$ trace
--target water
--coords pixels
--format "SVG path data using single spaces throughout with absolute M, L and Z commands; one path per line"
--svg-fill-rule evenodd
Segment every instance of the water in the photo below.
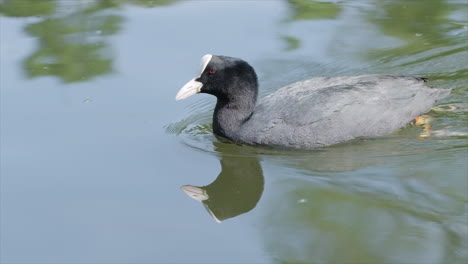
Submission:
M 468 111 L 467 62 L 468 7 L 465 1 L 416 0 L 372 1 L 316 1 L 92 1 L 2 0 L 0 4 L 0 143 L 1 148 L 0 263 L 468 263 Z M 255 67 L 260 79 L 262 97 L 285 84 L 311 77 L 379 73 L 427 76 L 431 79 L 430 85 L 454 90 L 430 114 L 435 120 L 430 132 L 411 125 L 386 137 L 359 140 L 313 151 L 290 151 L 244 146 L 220 141 L 211 134 L 211 115 L 215 98 L 202 94 L 180 102 L 173 101 L 177 90 L 194 75 L 201 57 L 205 53 L 222 54 L 244 58 Z

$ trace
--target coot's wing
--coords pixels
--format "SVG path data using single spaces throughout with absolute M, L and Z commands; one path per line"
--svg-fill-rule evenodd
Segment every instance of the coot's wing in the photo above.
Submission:
M 243 137 L 252 143 L 307 148 L 329 145 L 363 136 L 378 136 L 388 134 L 402 127 L 419 115 L 429 111 L 434 104 L 436 100 L 448 94 L 447 90 L 435 89 L 424 87 L 424 79 L 411 77 L 397 77 L 386 75 L 365 75 L 361 76 L 325 78 L 316 78 L 290 85 L 282 88 L 260 101 L 251 119 L 246 123 L 241 132 Z

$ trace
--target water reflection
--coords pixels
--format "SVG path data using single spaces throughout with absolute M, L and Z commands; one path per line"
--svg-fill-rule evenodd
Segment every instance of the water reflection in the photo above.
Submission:
M 72 83 L 90 80 L 98 76 L 113 72 L 114 57 L 110 50 L 110 43 L 109 36 L 115 35 L 121 30 L 124 19 L 118 12 L 118 7 L 128 4 L 150 7 L 163 6 L 173 4 L 177 0 L 140 0 L 136 1 L 128 0 L 117 1 L 113 0 L 77 1 L 49 0 L 6 0 L 0 3 L 0 14 L 4 16 L 19 17 L 30 17 L 39 18 L 39 21 L 32 22 L 24 27 L 25 32 L 38 40 L 37 49 L 23 61 L 23 68 L 27 77 L 32 78 L 43 76 L 56 76 L 66 83 Z
M 365 54 L 371 59 L 379 59 L 385 58 L 388 62 L 396 56 L 409 55 L 440 47 L 445 47 L 459 43 L 459 37 L 456 33 L 464 30 L 467 8 L 465 3 L 455 1 L 439 0 L 416 1 L 398 0 L 390 1 L 380 0 L 369 6 L 365 1 L 355 3 L 356 6 L 362 5 L 358 10 L 364 18 L 377 27 L 383 35 L 393 37 L 403 42 L 403 45 L 371 51 L 367 50 Z M 292 22 L 311 20 L 338 19 L 346 5 L 332 1 L 287 0 L 291 11 L 286 21 Z M 287 45 L 287 50 L 294 50 L 300 48 L 302 40 L 299 36 L 283 35 L 283 39 Z M 458 49 L 451 52 L 458 52 Z
M 40 1 L 34 0 L 5 0 L 0 3 L 0 14 L 5 16 L 16 17 L 29 17 L 47 15 L 51 15 L 56 9 L 56 0 L 44 0 Z
M 190 197 L 202 203 L 213 218 L 219 222 L 245 213 L 255 208 L 262 194 L 264 187 L 264 180 L 263 171 L 259 160 L 261 156 L 270 163 L 279 164 L 284 167 L 300 170 L 302 174 L 316 175 L 317 172 L 324 173 L 350 172 L 378 165 L 383 165 L 382 157 L 387 156 L 387 160 L 391 160 L 392 156 L 399 157 L 419 153 L 425 150 L 417 149 L 405 150 L 404 139 L 393 137 L 374 139 L 360 139 L 350 142 L 312 151 L 302 151 L 274 149 L 239 145 L 231 143 L 212 142 L 214 153 L 220 154 L 221 171 L 216 179 L 211 184 L 201 187 L 190 185 L 185 185 L 180 188 Z M 420 129 L 415 128 L 413 133 L 417 134 Z
M 263 234 L 267 247 L 279 263 L 446 263 L 464 263 L 468 256 L 468 248 L 465 204 L 468 198 L 466 191 L 466 178 L 460 177 L 467 170 L 466 159 L 466 151 L 460 148 L 412 155 L 390 161 L 377 167 L 370 167 L 351 173 L 313 173 L 309 176 L 280 179 L 271 191 L 278 194 L 268 201 L 270 209 L 264 219 Z M 441 161 L 441 155 L 447 157 Z M 450 176 L 445 172 L 451 170 Z
M 293 168 L 299 169 L 306 174 L 313 174 L 316 172 L 348 172 L 357 170 L 372 166 L 378 165 L 382 163 L 382 157 L 390 158 L 394 155 L 399 155 L 406 154 L 403 148 L 404 142 L 403 138 L 397 138 L 389 136 L 385 138 L 382 137 L 377 139 L 368 138 L 364 139 L 359 139 L 325 148 L 302 153 L 301 155 L 291 156 L 287 159 L 283 157 L 273 157 L 276 161 Z M 415 132 L 420 131 L 416 127 Z
M 391 56 L 387 59 L 391 59 L 394 56 L 408 55 L 439 47 L 445 47 L 457 43 L 457 37 L 451 36 L 452 31 L 462 29 L 462 24 L 453 23 L 453 17 L 454 11 L 466 9 L 466 5 L 461 3 L 454 3 L 450 1 L 440 0 L 414 1 L 399 0 L 393 1 L 384 1 L 382 0 L 377 2 L 373 8 L 374 12 L 368 12 L 367 16 L 371 23 L 379 27 L 382 33 L 388 36 L 395 37 L 404 42 L 404 44 L 395 48 L 385 49 L 380 52 L 372 53 L 372 56 L 379 57 L 384 55 Z
M 342 7 L 336 3 L 330 2 L 319 1 L 299 0 L 288 0 L 287 2 L 289 3 L 293 12 L 290 17 L 290 20 L 294 21 L 295 20 L 306 20 L 329 19 L 333 19 L 337 18 L 340 13 L 341 13 Z
M 302 0 L 287 0 L 288 3 L 292 12 L 286 22 L 291 22 L 301 20 L 311 20 L 332 19 L 336 19 L 342 11 L 342 7 L 336 3 L 330 2 Z M 286 50 L 291 51 L 300 48 L 301 44 L 301 40 L 295 36 L 287 35 L 283 35 L 282 38 L 287 44 Z
M 190 185 L 185 185 L 180 188 L 190 197 L 201 202 L 214 219 L 218 222 L 246 213 L 253 209 L 257 204 L 261 197 L 264 187 L 264 179 L 262 169 L 257 155 L 251 155 L 250 150 L 246 153 L 246 148 L 233 144 L 213 142 L 215 149 L 220 155 L 221 172 L 215 180 L 210 184 L 202 187 L 198 187 Z

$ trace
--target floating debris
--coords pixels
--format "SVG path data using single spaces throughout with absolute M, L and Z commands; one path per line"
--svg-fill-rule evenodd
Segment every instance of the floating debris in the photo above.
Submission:
M 90 103 L 93 101 L 90 99 L 87 99 L 83 100 L 83 103 Z

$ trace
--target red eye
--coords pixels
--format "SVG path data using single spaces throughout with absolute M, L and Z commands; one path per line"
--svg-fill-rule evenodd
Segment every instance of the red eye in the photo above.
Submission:
M 212 69 L 211 70 L 210 69 L 208 73 L 210 74 L 212 74 L 216 73 L 216 70 Z

